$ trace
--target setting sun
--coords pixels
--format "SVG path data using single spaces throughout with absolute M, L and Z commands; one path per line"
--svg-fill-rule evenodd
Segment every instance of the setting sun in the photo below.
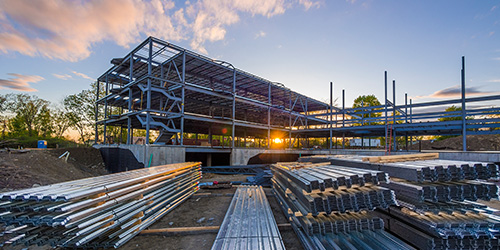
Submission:
M 283 142 L 283 139 L 278 138 L 274 138 L 273 141 L 275 143 L 279 144 Z

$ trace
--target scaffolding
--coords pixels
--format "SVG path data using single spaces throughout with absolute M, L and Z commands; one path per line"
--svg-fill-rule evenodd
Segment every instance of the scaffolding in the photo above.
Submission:
M 221 136 L 228 139 L 226 147 L 232 148 L 246 146 L 248 141 L 259 141 L 259 146 L 271 147 L 273 138 L 280 138 L 285 146 L 290 148 L 300 144 L 301 139 L 303 147 L 308 147 L 309 138 L 324 138 L 328 148 L 333 148 L 333 141 L 341 136 L 343 142 L 346 137 L 387 137 L 387 127 L 391 121 L 393 139 L 399 136 L 432 135 L 493 134 L 500 134 L 500 107 L 484 107 L 487 102 L 500 100 L 500 95 L 471 98 L 465 98 L 464 94 L 461 99 L 414 104 L 409 103 L 405 94 L 405 105 L 396 105 L 395 94 L 391 102 L 387 97 L 387 79 L 385 80 L 386 88 L 386 96 L 384 105 L 358 108 L 346 108 L 343 91 L 342 108 L 334 107 L 331 99 L 330 104 L 305 96 L 286 87 L 282 84 L 267 80 L 236 68 L 232 64 L 207 57 L 150 36 L 123 58 L 115 58 L 110 62 L 114 65 L 97 79 L 96 120 L 96 142 L 109 143 L 106 139 L 107 127 L 113 126 L 127 129 L 126 144 L 132 144 L 134 130 L 141 129 L 146 131 L 146 144 L 150 143 L 151 131 L 156 130 L 158 134 L 154 144 L 193 145 L 185 136 L 187 133 L 208 135 L 208 142 L 205 146 L 217 147 L 217 142 L 212 140 L 214 135 Z M 481 102 L 475 107 L 452 112 L 430 111 L 438 107 L 461 103 L 463 107 L 470 102 Z M 104 138 L 99 140 L 98 126 L 103 126 Z M 445 117 L 460 117 L 456 120 L 442 121 L 437 119 Z M 106 93 L 100 94 L 100 88 Z M 332 83 L 330 93 L 334 88 Z

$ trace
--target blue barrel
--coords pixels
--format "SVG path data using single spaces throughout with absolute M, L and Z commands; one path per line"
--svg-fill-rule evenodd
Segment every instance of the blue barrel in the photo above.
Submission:
M 47 148 L 47 141 L 43 140 L 39 140 L 38 143 L 38 148 Z

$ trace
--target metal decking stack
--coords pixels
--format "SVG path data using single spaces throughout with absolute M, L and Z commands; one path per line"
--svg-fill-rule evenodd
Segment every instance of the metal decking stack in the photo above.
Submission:
M 385 172 L 334 166 L 328 163 L 324 164 L 298 163 L 279 163 L 272 166 L 272 170 L 274 175 L 272 180 L 273 188 L 282 207 L 291 222 L 292 226 L 306 249 L 413 249 L 406 244 L 384 231 L 384 221 L 370 212 L 376 207 L 386 208 L 396 204 L 394 192 L 379 185 L 388 182 L 388 176 Z
M 258 249 L 273 250 L 284 250 L 285 248 L 277 225 L 263 189 L 259 186 L 240 186 L 236 191 L 231 202 L 214 243 L 212 247 L 212 250 Z
M 388 230 L 404 239 L 420 249 L 500 249 L 500 219 L 496 210 L 489 208 L 476 200 L 499 199 L 498 185 L 485 181 L 489 179 L 498 179 L 499 173 L 498 165 L 490 163 L 442 160 L 424 157 L 420 159 L 418 154 L 409 156 L 397 156 L 371 157 L 347 155 L 305 157 L 303 161 L 326 162 L 352 167 L 374 170 L 382 170 L 389 173 L 392 181 L 381 185 L 395 191 L 400 206 L 391 206 L 386 209 L 377 210 L 377 214 L 383 219 Z
M 197 184 L 201 176 L 201 163 L 197 162 L 173 164 L 135 170 L 91 178 L 83 179 L 33 188 L 14 191 L 0 194 L 0 221 L 6 230 L 1 233 L 5 240 L 1 246 L 20 244 L 29 245 L 44 245 L 48 244 L 54 247 L 87 248 L 116 248 L 122 245 L 177 206 L 198 190 Z

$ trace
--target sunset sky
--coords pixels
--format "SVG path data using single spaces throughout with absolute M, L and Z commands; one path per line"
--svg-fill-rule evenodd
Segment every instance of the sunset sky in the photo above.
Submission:
M 358 95 L 375 94 L 382 103 L 384 93 L 383 82 L 384 69 L 388 71 L 389 80 L 395 79 L 397 86 L 397 104 L 404 104 L 404 92 L 416 102 L 459 97 L 461 57 L 466 56 L 467 96 L 500 94 L 500 1 L 482 0 L 424 0 L 420 1 L 398 0 L 288 0 L 218 0 L 164 1 L 113 0 L 67 1 L 45 0 L 0 0 L 0 94 L 13 93 L 30 93 L 56 103 L 68 95 L 80 92 L 111 66 L 110 60 L 115 57 L 122 57 L 150 35 L 214 58 L 229 62 L 238 68 L 275 82 L 279 82 L 294 90 L 325 102 L 329 101 L 329 81 L 335 83 L 335 97 L 340 97 L 342 88 L 346 90 L 346 105 L 350 106 Z

